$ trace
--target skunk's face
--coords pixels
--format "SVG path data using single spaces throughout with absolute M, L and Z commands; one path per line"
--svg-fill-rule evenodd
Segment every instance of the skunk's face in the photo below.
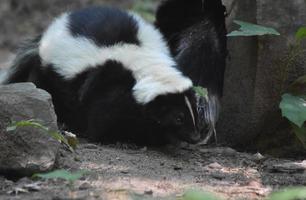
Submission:
M 162 138 L 163 137 L 170 142 L 177 141 L 177 140 L 184 141 L 191 143 L 196 143 L 200 141 L 200 134 L 198 128 L 198 116 L 196 108 L 196 98 L 194 92 L 191 90 L 187 90 L 189 91 L 179 94 L 170 94 L 158 96 L 158 97 L 148 104 L 147 103 L 145 114 L 148 118 L 161 133 L 157 133 L 158 135 L 162 134 Z

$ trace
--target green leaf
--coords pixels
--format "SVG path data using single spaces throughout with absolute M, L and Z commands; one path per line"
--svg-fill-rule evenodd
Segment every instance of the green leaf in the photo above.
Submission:
M 306 75 L 305 75 L 303 76 L 302 76 L 297 79 L 288 87 L 287 91 L 292 94 L 296 96 L 303 95 L 305 95 L 306 93 Z
M 76 147 L 78 143 L 78 141 L 76 137 L 74 139 L 68 138 L 68 140 L 60 133 L 57 131 L 53 131 L 49 130 L 49 128 L 43 125 L 37 120 L 32 119 L 30 120 L 19 121 L 17 122 L 12 122 L 11 125 L 6 128 L 6 130 L 7 132 L 14 131 L 18 128 L 23 127 L 32 127 L 37 128 L 42 130 L 52 137 L 54 139 L 66 145 L 70 151 L 73 151 Z
M 81 178 L 86 174 L 89 172 L 84 171 L 80 171 L 74 172 L 72 173 L 66 170 L 57 170 L 52 172 L 43 174 L 35 174 L 33 175 L 34 179 L 36 177 L 46 179 L 63 179 L 68 181 L 73 182 Z
M 16 125 L 11 125 L 7 127 L 6 130 L 8 132 L 14 131 L 18 128 L 17 127 Z
M 302 126 L 306 120 L 306 102 L 303 98 L 298 96 L 294 96 L 290 94 L 285 94 L 282 96 L 282 100 L 280 104 L 280 108 L 282 111 L 282 116 L 285 117 L 293 123 L 299 127 L 303 127 Z
M 75 149 L 71 146 L 70 145 L 66 138 L 60 133 L 56 131 L 50 131 L 48 132 L 50 136 L 59 142 L 64 143 L 62 144 L 66 145 L 66 148 L 67 146 L 69 150 L 73 152 L 74 150 Z
M 200 86 L 194 86 L 193 89 L 196 93 L 198 95 L 201 97 L 208 98 L 208 93 L 207 89 Z
M 306 27 L 301 27 L 301 29 L 300 27 L 298 31 L 297 31 L 295 36 L 298 41 L 300 41 L 304 39 L 306 39 Z
M 219 198 L 218 198 L 212 194 L 210 193 L 197 190 L 189 190 L 191 191 L 187 191 L 183 196 L 182 200 L 219 200 Z
M 306 127 L 302 126 L 304 127 L 299 127 L 292 123 L 291 124 L 291 125 L 296 136 L 303 145 L 306 150 Z
M 39 128 L 45 131 L 48 131 L 48 128 L 44 126 L 37 121 L 33 119 L 29 120 L 24 120 L 16 122 L 12 122 L 7 128 L 6 130 L 9 132 L 9 131 L 13 131 L 20 127 L 30 127 Z
M 239 25 L 240 25 L 240 29 L 232 32 L 227 35 L 228 37 L 239 36 L 254 36 L 271 35 L 279 35 L 281 34 L 277 31 L 275 29 L 263 26 L 250 23 L 242 21 L 236 20 L 234 20 L 235 23 Z
M 306 189 L 305 187 L 301 187 L 299 188 L 293 188 L 287 189 L 277 192 L 272 193 L 268 198 L 268 200 L 289 200 L 306 199 Z

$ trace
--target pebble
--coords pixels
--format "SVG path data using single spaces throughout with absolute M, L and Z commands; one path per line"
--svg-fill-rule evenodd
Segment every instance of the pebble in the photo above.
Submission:
M 87 182 L 84 183 L 79 186 L 79 190 L 87 190 L 91 188 L 92 186 Z
M 212 169 L 222 169 L 222 167 L 219 163 L 215 162 L 216 163 L 212 163 L 206 166 L 209 168 Z

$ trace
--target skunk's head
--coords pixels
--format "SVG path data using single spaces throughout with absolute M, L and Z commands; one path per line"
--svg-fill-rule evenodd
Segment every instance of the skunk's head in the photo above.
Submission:
M 208 98 L 199 97 L 198 102 L 199 124 L 202 133 L 203 145 L 209 142 L 212 135 L 215 134 L 216 141 L 216 133 L 215 128 L 219 115 L 220 106 L 219 101 L 222 96 L 223 92 L 224 75 L 226 63 L 227 49 L 227 33 L 225 21 L 226 14 L 226 10 L 222 0 L 164 0 L 157 9 L 155 25 L 164 36 L 179 68 L 185 76 L 189 77 L 195 85 L 208 89 Z
M 154 125 L 160 132 L 158 134 L 165 138 L 168 142 L 181 141 L 185 141 L 189 143 L 195 143 L 199 142 L 201 138 L 198 129 L 198 117 L 196 105 L 196 97 L 192 89 L 190 89 L 182 93 L 159 95 L 152 101 L 145 106 L 145 115 Z

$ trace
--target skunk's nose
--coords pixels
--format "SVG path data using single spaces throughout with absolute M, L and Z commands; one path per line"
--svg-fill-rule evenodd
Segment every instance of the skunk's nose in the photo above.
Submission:
M 190 140 L 188 141 L 192 144 L 195 144 L 199 142 L 201 140 L 201 136 L 199 132 L 194 132 L 196 133 L 192 133 L 190 136 Z

